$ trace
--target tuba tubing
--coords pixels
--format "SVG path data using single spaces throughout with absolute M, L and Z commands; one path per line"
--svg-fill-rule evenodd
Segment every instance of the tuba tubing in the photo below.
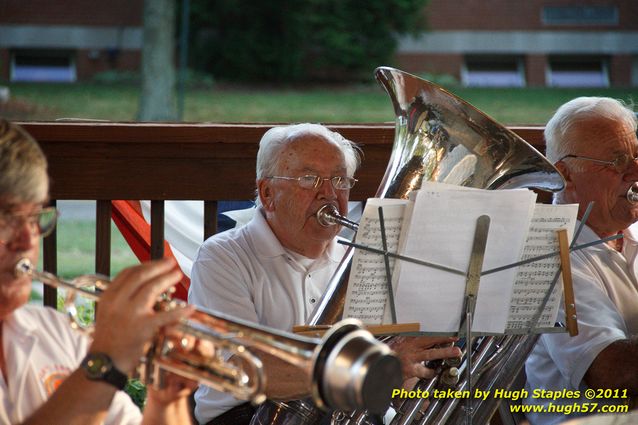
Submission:
M 411 191 L 419 189 L 423 181 L 433 181 L 485 189 L 535 188 L 547 191 L 563 190 L 564 181 L 558 170 L 539 152 L 516 134 L 496 122 L 466 102 L 434 84 L 410 74 L 388 67 L 379 67 L 374 75 L 390 96 L 395 113 L 395 139 L 387 169 L 375 196 L 407 199 Z M 478 388 L 509 388 L 537 340 L 535 336 L 523 337 L 509 336 L 504 338 L 485 337 L 475 351 L 470 350 L 475 376 L 471 383 Z M 335 323 L 342 318 L 349 271 L 354 249 L 349 248 L 320 301 L 311 315 L 308 325 L 325 325 Z M 459 408 L 459 400 L 432 400 L 423 418 L 418 418 L 423 400 L 405 400 L 392 423 L 447 424 L 463 423 L 465 411 Z M 489 399 L 472 405 L 473 424 L 486 424 L 498 406 L 498 400 Z M 432 382 L 422 381 L 417 384 L 422 388 L 436 388 L 442 384 L 438 375 Z M 629 190 L 628 197 L 638 201 L 638 186 Z M 461 379 L 454 389 L 467 386 L 466 379 Z M 356 411 L 350 418 L 361 417 Z M 464 364 L 458 368 L 464 370 Z
M 305 374 L 311 384 L 310 392 L 314 403 L 322 408 L 355 409 L 378 409 L 389 405 L 392 391 L 401 372 L 400 362 L 388 346 L 378 341 L 355 320 L 348 319 L 331 328 L 321 339 L 304 337 L 249 322 L 220 313 L 198 308 L 191 316 L 174 325 L 161 329 L 142 359 L 138 372 L 143 383 L 160 386 L 162 371 L 168 371 L 258 404 L 266 399 L 265 392 L 267 379 L 277 377 L 268 375 L 260 359 L 265 355 L 273 356 L 290 364 Z M 37 271 L 28 259 L 23 258 L 16 264 L 14 272 L 17 277 L 27 276 L 53 286 L 66 289 L 69 295 L 65 304 L 71 304 L 77 294 L 99 302 L 101 290 L 108 288 L 109 280 L 103 276 L 88 275 L 67 281 L 47 272 Z M 164 297 L 155 304 L 155 310 L 167 311 L 183 306 L 185 302 Z M 243 362 L 228 361 L 228 353 L 240 358 Z M 73 322 L 77 322 L 72 309 L 68 312 Z M 95 286 L 97 291 L 89 290 L 85 286 Z

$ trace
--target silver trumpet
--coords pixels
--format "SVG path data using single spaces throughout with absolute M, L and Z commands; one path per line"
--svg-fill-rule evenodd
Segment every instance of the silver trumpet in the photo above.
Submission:
M 400 362 L 387 345 L 378 341 L 355 320 L 345 320 L 332 327 L 321 339 L 304 337 L 255 324 L 220 313 L 198 309 L 193 315 L 177 324 L 163 328 L 155 337 L 151 347 L 145 354 L 138 369 L 140 379 L 147 384 L 160 386 L 163 373 L 167 371 L 232 394 L 238 398 L 260 403 L 265 400 L 266 380 L 277 378 L 268 374 L 260 359 L 268 354 L 294 366 L 308 377 L 313 402 L 322 408 L 355 409 L 382 408 L 389 405 L 392 389 L 398 385 L 397 378 L 401 373 Z M 72 281 L 66 281 L 48 272 L 37 271 L 29 260 L 25 258 L 18 261 L 15 267 L 15 276 L 27 276 L 53 286 L 66 289 L 69 296 L 65 302 L 73 323 L 77 323 L 77 313 L 71 305 L 78 294 L 99 302 L 101 291 L 108 287 L 109 280 L 103 276 L 95 275 L 80 276 Z M 166 311 L 184 305 L 184 301 L 174 300 L 167 296 L 157 301 L 155 310 Z M 87 289 L 93 285 L 95 290 Z

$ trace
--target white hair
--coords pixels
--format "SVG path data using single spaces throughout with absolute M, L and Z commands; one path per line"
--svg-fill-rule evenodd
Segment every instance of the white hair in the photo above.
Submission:
M 360 158 L 359 149 L 355 143 L 345 138 L 338 133 L 330 130 L 326 127 L 319 124 L 303 123 L 294 125 L 274 127 L 268 130 L 262 137 L 257 155 L 256 174 L 258 179 L 277 174 L 280 162 L 280 153 L 290 144 L 302 136 L 312 135 L 321 137 L 337 146 L 342 152 L 345 159 L 348 176 L 352 177 L 360 164 Z
M 604 139 L 605 135 L 590 134 L 592 137 L 583 138 L 576 129 L 588 120 L 597 119 L 603 119 L 620 123 L 626 128 L 631 128 L 634 133 L 637 129 L 637 119 L 632 107 L 625 105 L 622 101 L 606 97 L 578 97 L 562 105 L 556 112 L 546 125 L 544 132 L 546 147 L 546 156 L 550 162 L 555 163 L 566 155 L 573 154 L 579 154 L 584 151 L 586 152 L 593 142 Z M 582 164 L 575 163 L 569 166 L 576 171 L 583 171 Z M 555 198 L 560 201 L 562 197 L 560 192 Z
M 360 150 L 355 143 L 345 138 L 341 135 L 320 124 L 304 123 L 292 125 L 273 127 L 266 132 L 262 137 L 259 146 L 256 162 L 256 175 L 257 179 L 261 179 L 278 174 L 279 172 L 281 157 L 281 152 L 285 149 L 293 142 L 304 136 L 317 136 L 324 139 L 338 147 L 344 155 L 346 166 L 348 176 L 352 177 L 359 166 L 361 161 Z M 257 205 L 260 204 L 258 195 L 256 201 Z
M 572 130 L 583 122 L 595 118 L 601 118 L 622 123 L 635 132 L 637 128 L 636 116 L 631 107 L 626 106 L 622 101 L 605 97 L 578 97 L 566 103 L 560 107 L 546 125 L 544 132 L 546 144 L 546 156 L 553 164 L 565 155 L 578 153 L 583 144 L 591 143 L 592 138 L 582 139 Z

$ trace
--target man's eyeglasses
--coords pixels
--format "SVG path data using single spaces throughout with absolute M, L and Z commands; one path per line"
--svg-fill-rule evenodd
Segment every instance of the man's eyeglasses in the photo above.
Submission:
M 47 207 L 35 213 L 25 214 L 12 214 L 0 212 L 0 243 L 8 243 L 15 239 L 18 233 L 23 226 L 27 223 L 32 236 L 38 235 L 45 237 L 49 235 L 55 227 L 57 220 L 59 214 L 55 207 Z
M 638 156 L 626 154 L 619 156 L 613 160 L 602 160 L 585 156 L 575 155 L 568 154 L 560 158 L 559 161 L 567 158 L 571 158 L 591 161 L 595 163 L 612 167 L 619 173 L 623 173 L 627 170 L 631 163 L 638 161 Z
M 278 179 L 296 181 L 301 188 L 308 189 L 316 189 L 320 188 L 324 181 L 329 181 L 334 189 L 339 190 L 347 190 L 352 188 L 358 180 L 351 177 L 339 176 L 324 178 L 313 175 L 305 175 L 300 177 L 270 176 L 266 178 L 272 179 Z

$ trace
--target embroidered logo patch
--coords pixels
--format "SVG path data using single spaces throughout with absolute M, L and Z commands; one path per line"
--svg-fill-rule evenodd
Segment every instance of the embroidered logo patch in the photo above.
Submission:
M 59 365 L 50 365 L 43 367 L 39 374 L 40 378 L 43 385 L 48 396 L 51 396 L 64 380 L 70 375 L 71 371 L 67 366 Z

